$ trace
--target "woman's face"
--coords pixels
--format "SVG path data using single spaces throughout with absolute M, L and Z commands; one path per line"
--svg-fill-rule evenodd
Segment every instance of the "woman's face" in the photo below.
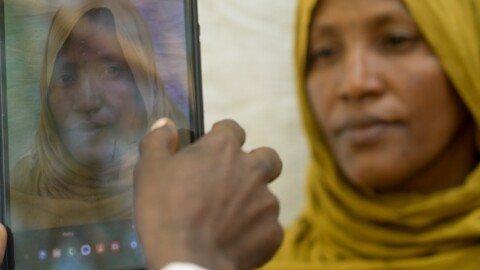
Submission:
M 474 150 L 471 132 L 464 132 L 471 122 L 466 110 L 449 83 L 437 58 L 427 44 L 405 6 L 398 0 L 324 0 L 314 13 L 310 33 L 306 82 L 310 101 L 317 120 L 326 137 L 328 144 L 342 171 L 350 181 L 357 185 L 383 189 L 423 190 L 421 181 L 432 182 L 436 176 L 448 177 L 449 172 L 443 175 L 455 162 L 449 164 L 447 156 L 471 159 Z
M 48 99 L 49 105 L 61 139 L 73 157 L 79 162 L 86 165 L 100 166 L 117 160 L 129 145 L 133 145 L 144 130 L 146 123 L 146 113 L 134 81 L 131 70 L 125 60 L 119 43 L 115 35 L 113 21 L 108 25 L 96 22 L 84 16 L 76 25 L 58 55 L 55 63 Z

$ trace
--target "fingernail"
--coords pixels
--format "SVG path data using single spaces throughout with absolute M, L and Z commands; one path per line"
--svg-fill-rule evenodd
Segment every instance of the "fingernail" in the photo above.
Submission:
M 167 118 L 161 118 L 159 119 L 151 126 L 150 131 L 152 131 L 158 128 L 160 128 L 164 126 L 168 123 L 169 119 Z

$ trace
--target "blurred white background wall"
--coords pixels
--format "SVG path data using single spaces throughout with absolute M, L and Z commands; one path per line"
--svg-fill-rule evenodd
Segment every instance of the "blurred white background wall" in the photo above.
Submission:
M 301 125 L 296 101 L 293 65 L 293 32 L 295 8 L 295 0 L 198 0 L 201 30 L 203 83 L 206 131 L 213 123 L 224 118 L 232 118 L 241 124 L 247 132 L 246 150 L 250 150 L 259 146 L 270 146 L 278 151 L 284 163 L 284 170 L 279 179 L 272 184 L 272 190 L 280 197 L 281 211 L 280 219 L 283 224 L 291 223 L 303 206 L 307 155 L 306 144 Z

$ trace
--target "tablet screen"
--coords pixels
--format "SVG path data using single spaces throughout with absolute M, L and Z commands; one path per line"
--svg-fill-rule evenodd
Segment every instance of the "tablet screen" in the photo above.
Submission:
M 182 140 L 189 142 L 202 132 L 198 112 L 198 70 L 196 24 L 192 1 L 173 0 L 4 0 L 3 10 L 2 99 L 2 139 L 5 222 L 13 230 L 16 269 L 137 269 L 142 267 L 143 261 L 140 245 L 136 237 L 133 218 L 133 197 L 132 174 L 138 153 L 138 143 L 155 120 L 166 116 L 172 118 L 179 128 L 190 130 L 189 137 Z

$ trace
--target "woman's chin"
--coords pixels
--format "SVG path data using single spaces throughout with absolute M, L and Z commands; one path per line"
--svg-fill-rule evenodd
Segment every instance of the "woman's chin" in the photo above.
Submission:
M 78 163 L 88 167 L 95 168 L 99 168 L 111 166 L 113 164 L 120 162 L 120 160 L 119 155 L 115 154 L 115 151 L 108 151 L 104 150 L 106 151 L 98 151 L 87 153 L 78 153 L 72 157 L 78 162 Z
M 382 192 L 386 192 L 397 189 L 402 184 L 404 177 L 399 176 L 403 174 L 394 173 L 390 170 L 384 171 L 380 169 L 358 169 L 356 170 L 346 170 L 345 175 L 346 179 L 353 185 L 361 189 L 366 189 L 378 191 Z

